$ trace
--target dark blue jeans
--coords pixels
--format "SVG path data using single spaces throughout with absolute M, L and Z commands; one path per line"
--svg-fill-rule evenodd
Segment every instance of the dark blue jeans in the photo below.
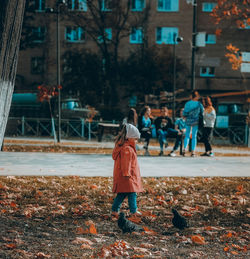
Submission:
M 170 128 L 168 129 L 166 130 L 168 131 L 165 131 L 161 129 L 158 130 L 158 138 L 160 146 L 161 151 L 163 151 L 163 145 L 167 143 L 167 138 L 170 137 L 170 138 L 172 137 L 177 138 L 178 136 L 178 131 L 174 129 Z
M 129 207 L 131 213 L 135 213 L 137 210 L 137 203 L 136 199 L 137 197 L 137 193 L 133 192 L 129 192 L 131 193 L 118 193 L 115 199 L 114 200 L 112 207 L 112 211 L 117 212 L 119 212 L 120 208 L 122 204 L 122 203 L 126 197 L 128 197 L 128 201 Z

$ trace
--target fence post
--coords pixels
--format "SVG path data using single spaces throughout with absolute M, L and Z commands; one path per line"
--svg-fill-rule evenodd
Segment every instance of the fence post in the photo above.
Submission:
M 22 130 L 21 133 L 23 137 L 25 134 L 25 118 L 23 115 L 21 120 L 22 122 Z
M 88 139 L 90 142 L 91 138 L 91 124 L 89 120 L 88 125 Z
M 250 127 L 249 126 L 247 127 L 248 133 L 248 139 L 247 143 L 249 143 L 247 145 L 250 149 Z
M 83 118 L 79 119 L 81 120 L 81 135 L 83 139 L 84 137 L 84 119 Z
M 55 127 L 54 119 L 52 116 L 51 120 L 52 126 L 52 134 L 54 138 L 54 143 L 58 142 L 57 141 Z

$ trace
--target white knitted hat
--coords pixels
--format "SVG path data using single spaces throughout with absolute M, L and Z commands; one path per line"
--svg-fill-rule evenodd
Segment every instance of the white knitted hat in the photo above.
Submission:
M 138 129 L 134 126 L 132 124 L 128 124 L 127 122 L 126 127 L 127 132 L 126 137 L 129 138 L 134 138 L 139 139 L 140 137 L 140 133 Z

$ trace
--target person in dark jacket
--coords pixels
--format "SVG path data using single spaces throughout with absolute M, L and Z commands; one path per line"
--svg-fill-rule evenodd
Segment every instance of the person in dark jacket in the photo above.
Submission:
M 160 151 L 159 156 L 160 156 L 164 154 L 163 148 L 164 150 L 164 144 L 166 148 L 168 146 L 167 137 L 172 137 L 176 138 L 178 131 L 174 129 L 174 125 L 171 118 L 168 115 L 168 108 L 164 106 L 164 107 L 161 108 L 161 115 L 155 119 L 154 123 L 156 128 L 156 131 L 157 133 L 160 146 Z

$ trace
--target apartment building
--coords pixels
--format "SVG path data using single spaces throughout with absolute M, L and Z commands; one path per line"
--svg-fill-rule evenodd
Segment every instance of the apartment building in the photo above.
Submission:
M 196 41 L 197 46 L 195 49 L 195 88 L 202 93 L 207 94 L 232 91 L 243 91 L 249 89 L 250 81 L 250 73 L 237 71 L 232 70 L 231 65 L 225 56 L 226 52 L 226 45 L 231 43 L 239 48 L 243 52 L 250 52 L 250 25 L 243 29 L 238 29 L 233 22 L 229 22 L 223 25 L 220 38 L 215 34 L 216 26 L 212 21 L 210 14 L 216 4 L 216 0 L 197 0 L 197 6 L 196 21 L 194 21 L 194 9 L 193 5 L 195 1 L 189 0 L 131 0 L 130 12 L 136 14 L 143 13 L 148 6 L 150 6 L 147 31 L 148 46 L 156 46 L 163 49 L 167 48 L 176 53 L 176 57 L 180 58 L 185 63 L 189 70 L 190 76 L 185 79 L 188 81 L 187 87 L 191 89 L 191 78 L 192 42 L 193 23 L 196 22 L 198 35 Z M 80 49 L 84 48 L 96 52 L 97 48 L 96 44 L 82 26 L 71 24 L 61 13 L 58 28 L 56 12 L 47 13 L 49 7 L 55 8 L 56 4 L 60 2 L 60 8 L 65 8 L 72 13 L 81 13 L 88 16 L 89 9 L 86 0 L 73 0 L 65 1 L 67 5 L 62 7 L 64 1 L 56 0 L 34 0 L 34 6 L 35 18 L 32 23 L 33 27 L 32 31 L 35 47 L 22 50 L 20 52 L 17 74 L 16 90 L 25 89 L 35 89 L 38 84 L 45 83 L 56 84 L 57 80 L 57 29 L 59 29 L 60 37 L 60 57 L 66 51 L 72 48 L 76 49 Z M 130 34 L 123 38 L 120 45 L 119 55 L 126 56 L 143 42 L 144 38 L 144 32 L 143 28 L 137 27 L 132 27 Z M 95 0 L 100 2 L 101 11 L 112 13 L 112 1 L 108 0 Z M 111 40 L 113 36 L 112 29 L 112 25 L 105 29 L 106 37 Z M 175 45 L 174 37 L 180 36 L 183 37 L 183 41 Z M 122 0 L 125 4 L 128 1 Z

